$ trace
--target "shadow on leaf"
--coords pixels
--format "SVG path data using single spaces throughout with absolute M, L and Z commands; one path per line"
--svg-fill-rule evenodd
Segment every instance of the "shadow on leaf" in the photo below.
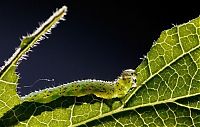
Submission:
M 116 102 L 120 102 L 121 101 L 116 101 L 120 99 L 104 100 L 93 95 L 86 95 L 88 96 L 78 97 L 71 96 L 65 97 L 61 97 L 49 103 L 45 103 L 29 102 L 25 102 L 21 104 L 16 106 L 4 114 L 4 116 L 0 118 L 0 125 L 1 127 L 8 126 L 13 126 L 19 124 L 19 122 L 23 122 L 26 123 L 26 121 L 30 119 L 32 116 L 36 116 L 40 115 L 44 112 L 50 112 L 55 110 L 56 109 L 61 108 L 65 108 L 63 109 L 69 108 L 73 105 L 75 104 L 76 106 L 81 105 L 85 103 L 89 104 L 93 104 L 97 102 L 104 102 L 110 109 L 111 111 L 113 108 L 113 106 Z M 116 106 L 114 106 L 114 108 L 116 108 L 122 104 L 120 103 L 120 105 Z

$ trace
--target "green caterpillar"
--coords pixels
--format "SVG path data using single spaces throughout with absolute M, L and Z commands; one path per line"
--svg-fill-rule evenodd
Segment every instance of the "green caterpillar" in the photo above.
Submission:
M 61 86 L 59 86 L 52 88 L 42 90 L 38 92 L 32 93 L 26 96 L 22 97 L 23 102 L 24 101 L 35 102 L 44 103 L 48 103 L 62 96 L 76 96 L 78 97 L 87 95 L 92 94 L 96 95 L 98 97 L 106 99 L 119 98 L 124 97 L 132 87 L 136 87 L 136 76 L 135 71 L 131 69 L 126 69 L 128 70 L 124 70 L 121 74 L 116 80 L 111 82 L 111 81 L 91 80 L 85 80 L 77 81 L 65 84 Z

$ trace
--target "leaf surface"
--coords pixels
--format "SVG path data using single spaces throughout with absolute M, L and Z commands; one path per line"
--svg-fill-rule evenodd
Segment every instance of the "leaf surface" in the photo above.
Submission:
M 21 61 L 22 59 L 26 59 L 27 55 L 31 48 L 39 44 L 39 41 L 44 39 L 46 37 L 45 35 L 50 33 L 52 28 L 54 28 L 57 23 L 59 23 L 58 21 L 63 19 L 63 15 L 64 16 L 66 12 L 66 8 L 67 7 L 63 6 L 64 7 L 59 10 L 51 17 L 44 23 L 35 31 L 31 34 L 23 37 L 23 38 L 20 45 L 16 50 L 12 57 L 5 61 L 5 65 L 0 68 L 0 118 L 8 111 L 13 109 L 14 107 L 15 106 L 20 104 L 21 102 L 21 100 L 18 94 L 17 93 L 17 86 L 19 77 L 16 72 L 17 67 Z
M 200 35 L 200 17 L 192 20 L 187 23 L 175 26 L 168 30 L 163 31 L 157 41 L 153 45 L 140 65 L 136 68 L 137 78 L 137 88 L 132 90 L 124 97 L 120 99 L 119 98 L 108 100 L 103 99 L 90 95 L 79 97 L 62 97 L 49 103 L 26 102 L 20 103 L 20 99 L 16 92 L 16 88 L 14 89 L 15 93 L 6 95 L 14 96 L 18 97 L 18 102 L 6 111 L 4 113 L 0 120 L 0 125 L 5 126 L 38 126 L 45 127 L 86 126 L 94 126 L 101 127 L 117 126 L 122 127 L 127 126 L 134 127 L 142 126 L 151 127 L 158 126 L 162 127 L 177 126 L 185 127 L 192 126 L 200 126 L 200 106 L 199 102 L 200 98 L 200 45 L 199 41 Z M 2 81 L 12 82 L 16 87 L 17 80 L 7 81 L 4 78 Z M 9 84 L 5 83 L 3 88 L 9 86 Z M 15 73 L 15 69 L 11 72 Z M 3 93 L 2 88 L 0 93 Z M 0 99 L 4 101 L 7 99 Z M 1 95 L 2 98 L 5 96 Z

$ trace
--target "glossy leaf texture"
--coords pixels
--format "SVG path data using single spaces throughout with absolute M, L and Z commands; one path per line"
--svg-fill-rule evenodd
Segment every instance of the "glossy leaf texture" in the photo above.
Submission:
M 93 95 L 89 95 L 81 97 L 61 97 L 49 103 L 25 102 L 21 102 L 19 97 L 16 92 L 17 79 L 13 81 L 2 79 L 0 81 L 5 82 L 1 87 L 5 89 L 10 85 L 4 81 L 12 82 L 14 92 L 4 94 L 4 92 L 0 89 L 2 104 L 7 104 L 7 98 L 2 98 L 5 96 L 15 97 L 18 99 L 15 103 L 2 113 L 0 109 L 1 114 L 0 123 L 1 126 L 18 126 L 23 127 L 27 126 L 54 127 L 79 126 L 88 127 L 92 126 L 103 127 L 129 127 L 127 126 L 134 127 L 143 126 L 148 127 L 167 126 L 165 127 L 178 126 L 184 127 L 193 126 L 200 127 L 200 106 L 199 102 L 200 98 L 200 45 L 199 41 L 200 35 L 200 17 L 183 24 L 174 26 L 173 28 L 163 31 L 157 41 L 153 45 L 140 65 L 136 68 L 137 78 L 137 88 L 130 91 L 125 97 L 107 100 L 99 98 Z M 12 73 L 8 73 L 8 77 L 14 74 L 15 70 L 13 70 Z M 4 107 L 0 105 L 0 108 Z

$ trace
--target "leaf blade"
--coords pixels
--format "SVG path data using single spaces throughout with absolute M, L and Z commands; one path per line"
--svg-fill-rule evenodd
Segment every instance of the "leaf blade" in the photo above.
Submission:
M 31 48 L 33 48 L 39 41 L 39 40 L 43 39 L 45 34 L 49 34 L 51 29 L 55 27 L 59 20 L 63 20 L 63 16 L 65 15 L 67 10 L 66 6 L 63 6 L 62 8 L 55 13 L 44 23 L 32 34 L 25 37 L 24 36 L 20 45 L 16 50 L 12 57 L 6 61 L 4 66 L 1 67 L 0 72 L 0 90 L 1 88 L 0 95 L 0 109 L 1 109 L 0 113 L 0 117 L 2 117 L 4 113 L 8 111 L 14 107 L 16 105 L 20 104 L 21 102 L 19 95 L 17 93 L 17 84 L 19 77 L 16 73 L 16 69 L 22 59 L 25 59 L 27 52 L 29 52 Z
M 4 125 L 9 123 L 7 119 L 15 114 L 19 114 L 15 117 L 12 117 L 11 121 L 15 121 L 10 125 L 23 126 L 21 125 L 29 126 L 37 124 L 39 126 L 115 126 L 199 126 L 200 118 L 199 105 L 195 106 L 199 100 L 198 95 L 200 91 L 199 69 L 200 62 L 199 61 L 200 50 L 199 37 L 200 17 L 199 17 L 189 22 L 175 27 L 171 29 L 163 31 L 160 36 L 147 55 L 147 57 L 139 66 L 136 70 L 138 74 L 137 79 L 138 88 L 132 91 L 125 97 L 121 99 L 104 100 L 91 95 L 80 97 L 62 97 L 49 103 L 43 104 L 31 102 L 27 103 L 25 102 L 6 113 L 0 121 L 3 121 Z M 20 116 L 26 115 L 29 108 L 28 106 L 30 106 L 32 110 L 26 118 Z M 187 105 L 188 100 L 190 102 L 191 105 Z M 185 103 L 184 99 L 188 99 Z M 27 110 L 20 111 L 25 108 Z M 193 98 L 197 96 L 197 99 Z M 192 97 L 193 101 L 191 101 Z
M 172 29 L 166 30 L 162 32 L 160 37 L 157 41 L 153 46 L 148 54 L 146 59 L 141 63 L 136 70 L 138 73 L 137 82 L 139 85 L 143 84 L 137 92 L 133 97 L 131 103 L 130 101 L 130 106 L 141 105 L 146 103 L 162 101 L 159 103 L 166 103 L 161 100 L 167 100 L 166 102 L 171 102 L 181 98 L 187 97 L 191 94 L 195 94 L 200 92 L 198 88 L 195 83 L 192 83 L 192 77 L 198 75 L 196 74 L 198 67 L 195 65 L 199 63 L 193 60 L 193 54 L 196 55 L 199 51 L 199 39 L 195 36 L 199 36 L 197 31 L 194 34 L 194 27 L 191 27 L 190 24 L 195 24 L 197 30 L 200 23 L 200 19 L 199 17 L 189 22 L 178 26 L 173 27 Z M 160 67 L 159 66 L 161 55 L 164 59 L 169 56 L 174 56 L 167 59 L 168 62 L 163 63 L 168 63 L 165 67 L 161 66 L 159 71 L 156 70 Z M 153 75 L 150 74 L 149 69 L 148 61 L 152 61 L 154 60 L 157 62 L 152 62 L 151 66 L 156 65 L 153 69 Z M 188 41 L 184 41 L 184 39 L 180 42 L 182 38 L 188 37 L 190 41 L 190 46 L 186 45 Z M 165 54 L 161 51 L 160 47 L 164 47 L 166 52 L 166 56 L 163 55 Z M 177 45 L 179 45 L 180 49 L 175 51 Z M 173 40 L 171 40 L 175 34 L 177 38 Z M 186 27 L 189 30 L 185 32 Z M 170 34 L 167 37 L 166 34 L 166 33 Z M 170 36 L 171 39 L 166 39 Z M 180 53 L 175 54 L 174 52 L 178 52 Z M 183 31 L 176 31 L 180 29 Z M 185 51 L 180 54 L 182 50 Z M 170 49 L 169 45 L 172 45 Z M 174 57 L 174 60 L 170 59 Z M 142 99 L 141 96 L 145 96 Z M 140 102 L 137 105 L 136 102 Z M 194 90 L 196 87 L 198 89 Z M 179 54 L 178 58 L 177 54 Z M 162 41 L 167 40 L 164 42 Z M 167 54 L 170 53 L 171 55 Z

